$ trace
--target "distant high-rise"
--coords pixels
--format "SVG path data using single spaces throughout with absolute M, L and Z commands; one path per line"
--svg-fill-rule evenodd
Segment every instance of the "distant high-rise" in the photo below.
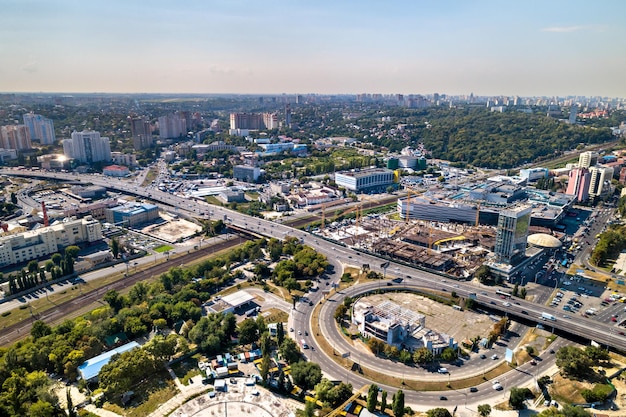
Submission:
M 587 168 L 575 168 L 570 171 L 569 176 L 568 184 L 566 194 L 576 196 L 578 202 L 583 202 L 588 200 L 589 196 L 589 189 L 591 176 Z
M 131 119 L 130 123 L 131 127 L 132 142 L 135 150 L 140 150 L 148 148 L 153 145 L 151 123 L 142 117 L 136 117 Z
M 238 129 L 255 130 L 274 129 L 278 128 L 278 115 L 275 113 L 230 113 L 230 129 L 234 130 Z
M 498 262 L 509 263 L 516 258 L 524 256 L 526 246 L 532 206 L 519 206 L 500 211 L 498 218 L 497 230 L 495 248 L 494 252 L 497 258 Z
M 596 165 L 598 161 L 598 156 L 599 156 L 597 152 L 589 151 L 585 151 L 587 152 L 582 152 L 579 156 L 579 160 L 578 167 L 583 168 L 589 168 Z
M 74 131 L 71 138 L 63 140 L 63 150 L 66 157 L 72 158 L 84 163 L 90 163 L 102 161 L 106 162 L 111 161 L 111 153 L 109 137 L 100 137 L 100 133 L 96 131 L 86 131 L 78 132 Z
M 31 140 L 38 140 L 43 145 L 53 144 L 56 139 L 52 120 L 31 112 L 23 115 L 23 120 L 29 131 Z
M 568 121 L 571 124 L 575 124 L 576 122 L 577 113 L 578 107 L 577 105 L 572 105 L 571 110 L 570 108 L 570 113 Z
M 287 104 L 285 107 L 285 122 L 287 128 L 291 127 L 291 109 L 290 104 Z
M 28 150 L 32 148 L 30 133 L 26 125 L 9 125 L 0 127 L 0 148 L 7 149 L 24 150 Z
M 159 137 L 162 139 L 166 139 L 177 138 L 183 135 L 187 132 L 186 127 L 186 120 L 178 114 L 170 114 L 158 118 L 159 128 Z

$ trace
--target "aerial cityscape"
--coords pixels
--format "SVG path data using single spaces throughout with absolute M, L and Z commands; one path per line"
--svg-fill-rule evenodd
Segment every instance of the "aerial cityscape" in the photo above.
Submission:
M 626 184 L 626 85 L 623 81 L 626 3 L 610 0 L 601 11 L 579 1 L 511 3 L 481 2 L 249 2 L 84 2 L 3 1 L 0 40 L 5 59 L 0 76 L 0 416 L 215 417 L 385 417 L 626 416 Z

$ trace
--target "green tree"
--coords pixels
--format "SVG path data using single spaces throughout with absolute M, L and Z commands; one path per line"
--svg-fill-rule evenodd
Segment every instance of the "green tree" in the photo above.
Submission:
M 282 322 L 278 322 L 277 325 L 277 333 L 276 331 L 277 342 L 278 346 L 280 346 L 284 340 L 285 338 L 284 326 Z
M 73 259 L 76 260 L 78 256 L 80 249 L 78 246 L 72 245 L 65 248 L 65 254 L 69 256 Z
M 445 408 L 438 407 L 438 408 L 431 409 L 426 412 L 427 417 L 452 417 L 452 416 L 449 411 Z
M 458 354 L 457 349 L 452 348 L 448 347 L 443 350 L 440 356 L 441 356 L 441 360 L 445 361 L 446 362 L 450 362 L 454 361 L 458 358 Z
M 10 197 L 11 202 L 12 204 L 17 205 L 18 201 L 16 194 L 13 192 L 11 192 Z
M 377 355 L 384 351 L 385 347 L 385 343 L 378 339 L 374 337 L 370 337 L 368 340 L 368 346 L 371 351 Z
M 586 376 L 590 373 L 592 364 L 591 359 L 579 348 L 572 346 L 567 346 L 560 348 L 556 355 L 556 364 L 560 369 L 562 373 L 568 376 L 577 378 Z
M 387 407 L 387 395 L 388 395 L 387 391 L 382 391 L 381 396 L 381 400 L 380 411 L 384 414 Z
M 520 291 L 519 297 L 522 299 L 525 299 L 527 295 L 527 291 L 525 287 L 522 287 Z
M 268 382 L 269 371 L 270 367 L 270 359 L 269 355 L 263 355 L 260 370 L 260 375 L 264 383 Z
M 258 340 L 257 325 L 254 319 L 247 318 L 239 324 L 238 328 L 239 336 L 239 342 L 243 345 L 250 344 Z
M 303 416 L 306 417 L 314 417 L 315 415 L 315 402 L 306 400 L 305 403 L 305 407 L 303 412 Z
M 122 308 L 124 304 L 123 297 L 115 290 L 109 290 L 104 294 L 103 300 L 108 303 L 115 313 L 116 313 Z
M 30 407 L 28 416 L 33 417 L 54 417 L 58 416 L 57 411 L 53 405 L 46 401 L 38 400 L 37 402 L 33 403 Z M 69 416 L 71 417 L 76 416 L 71 414 Z
M 294 383 L 302 388 L 306 390 L 311 389 L 318 383 L 321 381 L 322 374 L 320 366 L 317 363 L 301 361 L 292 364 L 292 371 L 291 375 Z
M 375 384 L 371 384 L 368 391 L 367 400 L 367 410 L 372 413 L 376 410 L 376 406 L 378 401 L 378 386 Z
M 491 413 L 491 406 L 488 404 L 479 404 L 477 410 L 478 412 L 481 417 L 489 417 Z
M 511 388 L 510 393 L 509 401 L 509 405 L 514 409 L 519 410 L 525 408 L 525 400 L 528 398 L 532 398 L 532 392 L 527 388 Z
M 394 396 L 393 395 L 392 410 L 395 417 L 403 417 L 404 413 L 405 402 L 404 398 L 404 394 L 402 390 L 398 390 Z
M 48 335 L 52 334 L 52 330 L 51 327 L 44 322 L 40 320 L 36 320 L 33 324 L 31 328 L 31 335 L 35 340 Z
M 299 348 L 297 344 L 293 339 L 289 338 L 285 338 L 279 348 L 279 352 L 282 357 L 289 364 L 293 364 L 301 360 L 301 354 Z
M 59 253 L 56 253 L 52 255 L 51 259 L 55 266 L 60 266 L 61 261 L 63 260 L 63 256 Z
M 116 260 L 120 252 L 120 245 L 119 240 L 115 237 L 114 236 L 111 240 L 110 245 L 111 253 Z
M 337 322 L 340 323 L 347 312 L 348 308 L 345 304 L 341 304 L 337 306 L 337 307 L 334 314 L 334 317 Z
M 28 272 L 32 274 L 33 273 L 38 272 L 39 269 L 39 265 L 37 261 L 35 260 L 33 260 L 28 263 L 27 268 Z
M 434 356 L 432 352 L 427 348 L 423 347 L 416 350 L 413 355 L 413 359 L 415 363 L 422 365 L 430 363 L 434 360 Z
M 585 347 L 585 353 L 589 358 L 589 359 L 595 363 L 602 361 L 606 361 L 610 360 L 610 357 L 608 351 L 597 346 L 590 346 Z

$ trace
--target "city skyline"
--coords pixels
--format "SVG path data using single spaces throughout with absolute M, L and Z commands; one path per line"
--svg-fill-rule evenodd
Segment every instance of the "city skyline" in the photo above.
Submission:
M 511 4 L 493 1 L 394 2 L 387 4 L 365 1 L 317 2 L 188 1 L 181 5 L 162 0 L 147 3 L 112 1 L 77 2 L 68 0 L 44 1 L 2 0 L 0 47 L 4 57 L 0 72 L 0 91 L 8 92 L 280 94 L 430 93 L 525 96 L 593 96 L 626 97 L 626 85 L 622 75 L 626 62 L 626 27 L 621 20 L 626 10 L 626 3 L 612 0 L 599 10 L 582 1 L 520 2 Z

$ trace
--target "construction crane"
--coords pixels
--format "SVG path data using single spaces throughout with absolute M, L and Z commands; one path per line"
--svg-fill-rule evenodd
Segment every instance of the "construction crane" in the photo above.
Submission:
M 479 225 L 479 219 L 481 204 L 482 203 L 478 202 L 476 210 L 475 227 L 478 227 Z
M 368 390 L 370 386 L 369 384 L 362 387 L 357 391 L 347 400 L 342 404 L 326 415 L 326 417 L 335 417 L 341 414 L 345 407 L 356 399 L 367 390 Z
M 407 187 L 406 189 L 407 191 L 407 198 L 405 214 L 405 223 L 408 223 L 409 219 L 409 213 L 411 201 L 411 194 L 418 196 L 418 193 L 413 190 L 412 189 Z

